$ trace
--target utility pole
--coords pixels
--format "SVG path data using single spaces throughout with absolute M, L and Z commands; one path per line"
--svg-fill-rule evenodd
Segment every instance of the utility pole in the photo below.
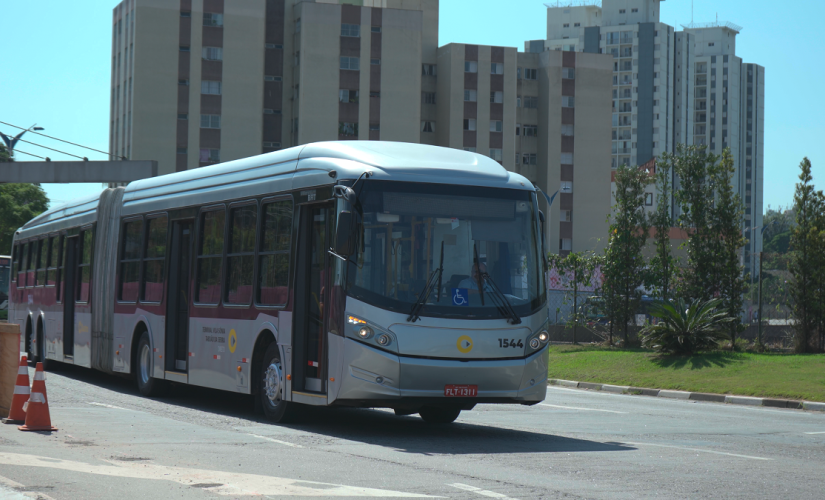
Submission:
M 762 296 L 762 282 L 763 262 L 763 258 L 764 252 L 760 251 L 759 256 L 759 274 L 758 297 L 758 323 L 757 346 L 760 347 L 762 346 L 762 305 L 763 301 Z
M 16 144 L 20 139 L 26 132 L 31 130 L 36 131 L 44 130 L 44 127 L 37 127 L 35 124 L 13 137 L 10 137 L 0 132 L 0 136 L 6 144 L 10 157 L 13 156 L 13 151 Z

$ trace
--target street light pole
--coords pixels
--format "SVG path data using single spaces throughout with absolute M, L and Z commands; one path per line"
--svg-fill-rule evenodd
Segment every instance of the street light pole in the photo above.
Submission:
M 29 131 L 39 131 L 45 129 L 42 127 L 37 127 L 35 124 L 24 130 L 12 138 L 0 132 L 0 136 L 6 144 L 9 154 L 9 156 L 13 156 L 13 151 L 16 144 L 25 133 Z
M 760 347 L 762 346 L 762 306 L 763 302 L 762 287 L 763 258 L 764 252 L 760 250 L 759 257 L 760 261 L 759 266 L 759 275 L 758 298 L 758 323 L 757 346 Z

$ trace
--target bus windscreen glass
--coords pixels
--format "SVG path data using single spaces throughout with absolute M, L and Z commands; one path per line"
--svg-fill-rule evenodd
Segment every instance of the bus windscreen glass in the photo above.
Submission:
M 501 291 L 519 316 L 529 316 L 545 302 L 544 265 L 540 255 L 539 230 L 535 193 L 523 190 L 383 181 L 372 180 L 355 187 L 358 198 L 355 211 L 362 211 L 362 227 L 355 255 L 351 258 L 347 276 L 348 294 L 373 305 L 398 312 L 409 313 L 434 271 L 441 266 L 443 249 L 443 268 L 440 292 L 436 284 L 421 311 L 422 316 L 498 319 L 502 315 L 491 295 L 494 287 Z M 477 267 L 490 278 L 482 278 L 480 291 Z

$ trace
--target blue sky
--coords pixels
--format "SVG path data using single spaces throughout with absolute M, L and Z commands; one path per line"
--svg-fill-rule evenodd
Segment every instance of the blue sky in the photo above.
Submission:
M 36 122 L 46 128 L 46 134 L 102 150 L 107 150 L 111 9 L 118 3 L 113 0 L 27 0 L 0 4 L 0 46 L 3 50 L 0 78 L 0 121 L 26 127 Z M 813 164 L 814 182 L 825 188 L 825 119 L 825 98 L 819 88 L 825 80 L 823 45 L 819 30 L 825 14 L 825 3 L 820 0 L 799 0 L 788 3 L 763 0 L 693 0 L 694 21 L 727 20 L 744 27 L 737 40 L 737 54 L 746 61 L 766 66 L 765 181 L 764 206 L 791 205 L 801 157 L 808 156 Z M 540 0 L 440 0 L 439 45 L 455 42 L 522 47 L 525 40 L 545 38 L 546 9 Z M 668 0 L 662 3 L 662 21 L 677 27 L 691 21 L 691 0 Z M 46 185 L 46 192 L 55 203 L 100 190 L 100 185 Z M 27 135 L 24 139 L 92 159 L 105 159 L 104 155 L 62 144 L 42 137 Z M 55 159 L 72 158 L 20 142 L 16 149 Z M 16 129 L 0 123 L 0 131 L 8 134 Z M 20 153 L 17 160 L 32 159 Z

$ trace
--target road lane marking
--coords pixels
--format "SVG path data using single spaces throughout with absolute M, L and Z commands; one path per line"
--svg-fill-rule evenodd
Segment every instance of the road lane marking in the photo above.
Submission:
M 539 403 L 538 406 L 552 407 L 555 408 L 575 410 L 588 411 L 592 411 L 605 412 L 617 414 L 627 414 L 628 412 L 617 411 L 613 410 L 595 409 L 590 408 L 574 407 L 569 406 L 555 405 L 544 403 Z
M 265 436 L 250 433 L 249 435 L 257 438 L 284 445 L 297 448 L 303 448 L 303 446 L 296 444 L 284 441 L 279 440 Z
M 484 490 L 480 488 L 469 485 L 458 483 L 447 484 L 447 485 L 455 488 L 475 493 L 482 496 L 493 498 L 505 499 L 510 500 L 517 500 L 502 494 L 487 490 Z
M 825 434 L 825 431 L 821 432 L 806 432 L 805 434 L 811 435 L 824 434 Z
M 774 459 L 768 458 L 736 454 L 703 449 L 660 444 L 631 442 L 621 442 L 620 444 L 639 446 L 649 446 L 667 448 L 678 449 L 682 450 L 713 454 L 735 457 L 755 460 L 770 461 Z
M 25 485 L 0 475 L 0 485 L 4 485 L 17 490 L 15 493 L 19 492 L 19 498 L 27 498 L 49 500 L 55 500 L 54 498 L 40 492 L 28 491 L 22 492 L 26 487 Z M 6 497 L 1 489 L 0 491 L 0 498 L 6 499 Z M 9 498 L 15 498 L 14 496 Z
M 94 402 L 90 402 L 87 404 L 91 405 L 109 408 L 112 409 L 116 409 L 125 410 L 125 408 L 120 407 L 102 403 Z
M 427 495 L 388 490 L 352 486 L 262 475 L 159 465 L 146 462 L 119 462 L 107 461 L 107 466 L 34 455 L 11 453 L 0 453 L 0 465 L 11 465 L 23 467 L 37 467 L 104 476 L 171 481 L 184 486 L 199 487 L 209 483 L 209 493 L 233 497 L 254 495 L 261 496 L 364 497 L 440 498 Z

